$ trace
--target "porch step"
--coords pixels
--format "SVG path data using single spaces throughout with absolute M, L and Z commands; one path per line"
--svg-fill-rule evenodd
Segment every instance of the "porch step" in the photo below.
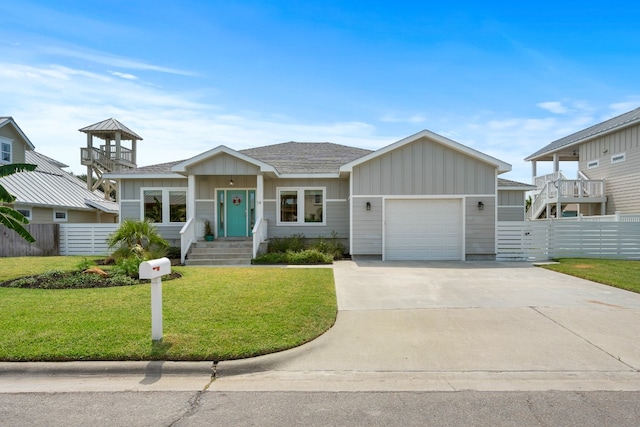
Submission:
M 192 266 L 198 265 L 202 266 L 237 265 L 250 265 L 253 252 L 253 239 L 239 239 L 225 238 L 212 241 L 199 241 L 193 245 L 185 261 L 185 265 Z

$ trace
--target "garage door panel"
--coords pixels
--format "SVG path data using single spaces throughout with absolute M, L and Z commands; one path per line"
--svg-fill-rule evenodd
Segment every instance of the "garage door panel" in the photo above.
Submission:
M 462 259 L 462 202 L 458 199 L 416 200 L 386 200 L 385 229 L 385 259 L 390 260 L 457 260 Z

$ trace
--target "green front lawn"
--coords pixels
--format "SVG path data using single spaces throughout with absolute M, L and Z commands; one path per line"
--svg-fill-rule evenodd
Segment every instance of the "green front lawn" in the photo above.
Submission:
M 150 284 L 109 288 L 57 290 L 0 288 L 0 361 L 114 360 L 224 360 L 259 355 L 295 347 L 315 338 L 331 327 L 335 320 L 337 309 L 332 269 L 216 268 L 173 267 L 184 276 L 179 279 L 163 282 L 163 340 L 159 343 L 151 342 Z M 0 282 L 28 274 L 34 274 L 51 269 L 72 269 L 83 258 L 65 257 L 30 258 L 0 258 Z
M 597 259 L 559 259 L 557 264 L 542 265 L 541 267 L 551 270 L 605 284 L 627 290 L 640 293 L 640 261 L 617 260 Z

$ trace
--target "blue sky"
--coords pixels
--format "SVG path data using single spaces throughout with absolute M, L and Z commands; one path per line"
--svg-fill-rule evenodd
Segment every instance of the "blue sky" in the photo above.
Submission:
M 512 10 L 510 2 L 268 1 L 108 1 L 25 0 L 0 3 L 0 115 L 12 115 L 40 152 L 68 164 L 74 173 L 83 173 L 78 149 L 87 143 L 80 128 L 114 116 L 144 138 L 139 146 L 139 166 L 187 158 L 220 145 L 239 149 L 290 141 L 327 141 L 375 150 L 426 128 L 512 164 L 514 170 L 503 177 L 529 182 L 531 166 L 522 159 L 551 141 L 640 106 L 640 24 L 640 3 L 631 1 L 591 2 L 542 1 L 522 3 Z M 547 171 L 551 165 L 539 165 L 539 174 Z M 573 165 L 563 165 L 564 170 L 575 174 Z

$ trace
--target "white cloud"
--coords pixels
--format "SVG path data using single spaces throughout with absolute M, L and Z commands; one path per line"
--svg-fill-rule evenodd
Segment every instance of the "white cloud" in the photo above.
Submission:
M 115 71 L 112 71 L 111 74 L 117 77 L 118 77 L 129 80 L 136 80 L 139 78 L 138 77 L 132 74 L 119 72 Z
M 564 106 L 562 102 L 556 101 L 551 101 L 549 102 L 542 102 L 537 104 L 537 106 L 543 109 L 556 114 L 563 114 L 568 112 L 570 110 L 565 106 Z

